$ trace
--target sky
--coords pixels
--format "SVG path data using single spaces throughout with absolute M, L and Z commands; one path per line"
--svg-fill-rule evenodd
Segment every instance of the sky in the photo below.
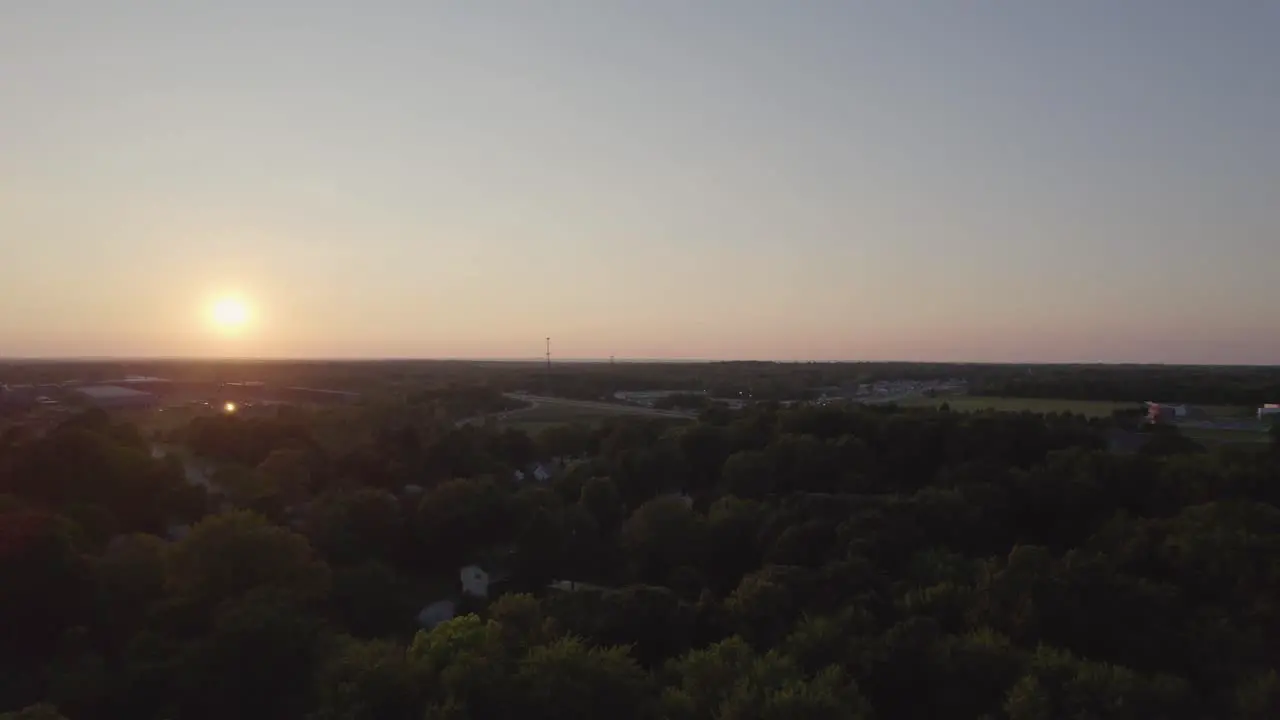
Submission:
M 752 0 L 338 1 L 330 0 L 6 0 L 0 4 L 0 356 L 421 357 L 535 358 L 550 335 L 556 357 L 1044 362 L 1280 363 L 1280 3 L 1171 0 L 781 2 Z M 236 330 L 215 325 L 212 307 L 230 297 L 247 306 L 248 322 Z

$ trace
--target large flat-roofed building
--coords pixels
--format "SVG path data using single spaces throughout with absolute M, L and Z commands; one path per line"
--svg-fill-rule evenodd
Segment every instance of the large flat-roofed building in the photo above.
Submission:
M 125 387 L 110 385 L 92 385 L 75 388 L 73 391 L 93 405 L 102 408 L 125 408 L 148 407 L 153 406 L 158 398 L 152 393 Z

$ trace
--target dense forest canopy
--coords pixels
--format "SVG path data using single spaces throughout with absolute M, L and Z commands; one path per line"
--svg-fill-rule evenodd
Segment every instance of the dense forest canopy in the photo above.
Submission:
M 761 403 L 739 411 L 708 409 L 696 423 L 628 416 L 590 426 L 563 424 L 530 434 L 492 423 L 456 424 L 475 405 L 504 410 L 497 389 L 539 377 L 533 367 L 489 377 L 484 390 L 470 389 L 462 375 L 400 396 L 390 405 L 342 410 L 196 418 L 164 439 L 183 453 L 167 455 L 133 425 L 95 410 L 42 433 L 9 430 L 0 445 L 0 718 L 653 718 L 1280 718 L 1280 445 L 1204 447 L 1170 429 L 1154 429 L 1135 454 L 1109 450 L 1116 420 L 1067 415 Z M 493 580 L 481 597 L 461 592 L 460 569 L 475 564 Z M 583 388 L 612 386 L 626 369 L 605 365 L 577 380 Z M 425 608 L 447 599 L 452 619 L 420 620 Z M 1266 371 L 1240 370 L 1239 388 L 1270 382 Z M 769 378 L 769 364 L 743 364 L 729 372 Z M 821 366 L 794 384 L 833 381 Z

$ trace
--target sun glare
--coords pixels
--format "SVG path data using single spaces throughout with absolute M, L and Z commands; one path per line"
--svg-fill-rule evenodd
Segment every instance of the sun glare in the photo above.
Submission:
M 248 307 L 241 301 L 234 298 L 224 298 L 217 301 L 212 308 L 212 319 L 217 326 L 226 329 L 234 329 L 242 326 L 248 321 Z

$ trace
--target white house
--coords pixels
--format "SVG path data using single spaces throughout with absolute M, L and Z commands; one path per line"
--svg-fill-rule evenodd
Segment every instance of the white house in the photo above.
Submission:
M 531 477 L 538 482 L 545 482 L 551 478 L 552 474 L 551 469 L 540 463 L 534 463 L 528 471 L 515 470 L 513 477 L 516 482 L 521 482 Z
M 576 581 L 558 580 L 549 584 L 547 588 L 551 589 L 569 592 L 578 591 L 606 591 L 610 588 L 594 584 Z
M 463 592 L 471 596 L 484 598 L 488 596 L 488 590 L 490 582 L 490 575 L 477 565 L 468 565 L 460 569 L 460 579 Z

